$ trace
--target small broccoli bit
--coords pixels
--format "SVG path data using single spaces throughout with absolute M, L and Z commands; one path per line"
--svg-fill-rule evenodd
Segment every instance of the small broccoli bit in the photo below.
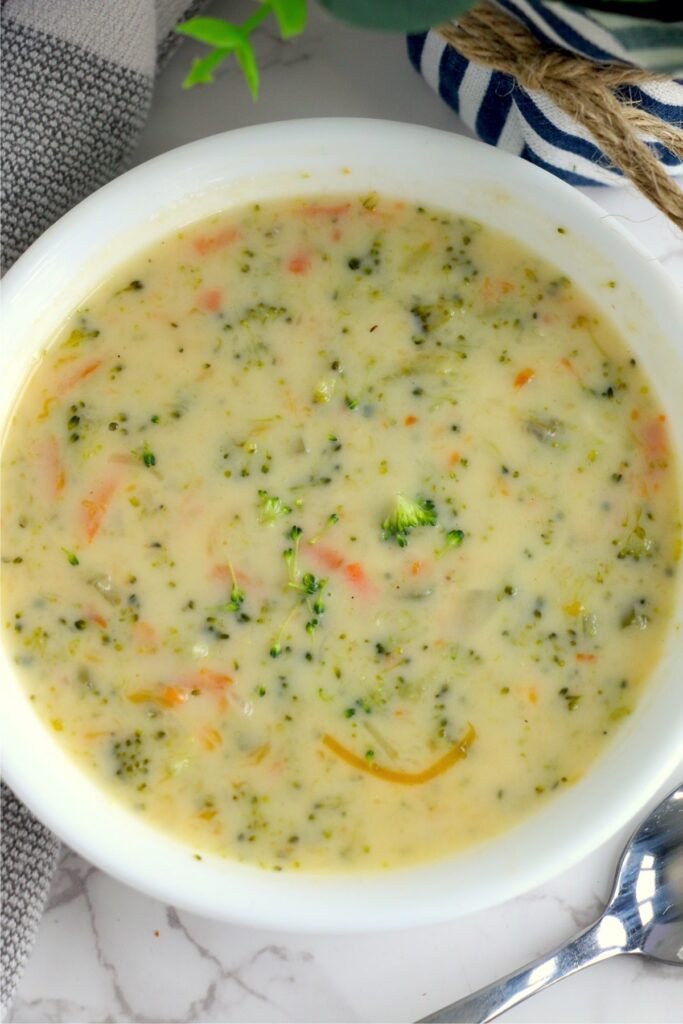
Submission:
M 650 621 L 650 617 L 646 611 L 648 603 L 645 598 L 640 598 L 629 608 L 624 613 L 621 617 L 620 622 L 621 629 L 627 629 L 644 630 L 648 628 Z
M 393 513 L 382 521 L 383 540 L 394 539 L 401 548 L 407 545 L 409 531 L 420 526 L 435 526 L 437 522 L 437 514 L 434 502 L 430 499 L 421 498 L 411 501 L 399 493 L 396 498 Z
M 307 572 L 302 575 L 300 583 L 290 583 L 290 586 L 308 595 L 311 595 L 322 591 L 326 585 L 327 580 L 323 579 L 319 579 L 309 572 Z
M 76 554 L 65 547 L 62 547 L 61 550 L 65 555 L 70 565 L 75 566 L 80 565 L 79 560 Z
M 258 496 L 259 518 L 261 523 L 272 523 L 281 517 L 291 513 L 292 509 L 281 501 L 279 497 L 271 495 L 265 490 L 258 490 Z
M 228 565 L 232 581 L 229 599 L 225 604 L 219 605 L 216 611 L 234 613 L 241 622 L 249 622 L 250 616 L 245 613 L 243 609 L 243 605 L 246 597 L 245 591 L 239 586 L 234 568 L 231 562 Z
M 219 607 L 217 610 L 238 614 L 242 617 L 244 617 L 242 610 L 246 595 L 244 591 L 236 583 L 231 587 L 229 601 Z
M 150 468 L 156 465 L 157 460 L 155 455 L 150 448 L 147 442 L 145 441 L 142 452 L 142 461 L 147 468 Z
M 136 730 L 112 744 L 112 752 L 115 764 L 115 773 L 117 777 L 135 781 L 141 780 L 148 775 L 150 759 L 145 754 L 145 744 L 141 730 Z
M 565 429 L 564 423 L 560 420 L 554 417 L 542 416 L 530 416 L 526 421 L 526 429 L 530 433 L 539 441 L 552 447 L 557 447 L 562 442 Z
M 564 686 L 558 691 L 561 698 L 565 701 L 567 710 L 570 711 L 574 711 L 578 707 L 581 700 L 581 695 L 572 693 L 570 692 L 568 687 Z
M 638 561 L 642 558 L 651 558 L 653 554 L 653 542 L 646 530 L 640 522 L 641 512 L 639 511 L 636 518 L 636 524 L 626 537 L 619 549 L 617 556 L 620 560 L 627 559 Z

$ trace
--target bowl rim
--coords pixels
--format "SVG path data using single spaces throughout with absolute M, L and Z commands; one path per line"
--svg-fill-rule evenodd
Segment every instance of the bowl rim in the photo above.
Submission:
M 148 826 L 127 822 L 132 813 L 110 806 L 106 818 L 129 833 L 127 841 L 108 841 L 113 826 L 85 819 L 73 808 L 66 812 L 54 799 L 49 780 L 51 758 L 58 757 L 52 737 L 30 766 L 13 730 L 11 717 L 3 713 L 1 723 L 4 779 L 37 817 L 77 852 L 119 880 L 154 897 L 195 913 L 255 926 L 285 928 L 290 931 L 357 932 L 433 923 L 499 903 L 548 880 L 594 850 L 639 810 L 679 763 L 683 749 L 672 733 L 651 756 L 650 771 L 619 791 L 603 786 L 612 799 L 601 820 L 579 825 L 571 843 L 560 816 L 548 815 L 551 853 L 543 863 L 521 856 L 509 872 L 502 857 L 497 877 L 467 893 L 461 884 L 455 895 L 443 888 L 462 856 L 390 872 L 346 876 L 271 874 L 244 865 L 205 863 L 198 873 L 191 849 Z M 400 122 L 360 118 L 312 118 L 252 126 L 216 134 L 167 152 L 128 171 L 79 203 L 36 240 L 4 277 L 3 288 L 6 313 L 30 289 L 40 285 L 41 274 L 65 241 L 89 220 L 115 207 L 126 194 L 148 194 L 158 177 L 198 168 L 226 147 L 319 145 L 323 147 L 381 140 L 389 149 L 404 146 L 451 150 L 454 161 L 463 160 L 488 169 L 501 188 L 538 195 L 581 223 L 590 223 L 638 260 L 650 298 L 683 321 L 683 303 L 668 275 L 620 222 L 573 188 L 520 158 L 448 132 Z M 138 860 L 126 856 L 127 848 L 139 853 L 156 848 L 171 871 L 155 870 L 146 854 Z M 493 841 L 508 855 L 515 849 L 516 828 Z M 83 794 L 91 783 L 72 765 L 80 781 L 74 784 Z M 15 391 L 8 398 L 8 411 L 16 397 Z M 467 852 L 471 861 L 478 855 L 477 849 Z

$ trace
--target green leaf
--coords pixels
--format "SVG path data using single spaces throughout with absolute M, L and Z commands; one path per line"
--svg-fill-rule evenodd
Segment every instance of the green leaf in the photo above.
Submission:
M 307 0 L 270 0 L 270 5 L 278 22 L 281 34 L 283 39 L 288 39 L 303 32 L 307 22 Z
M 249 86 L 254 102 L 256 102 L 258 98 L 260 76 L 253 47 L 250 42 L 245 39 L 241 46 L 235 50 L 235 54 Z
M 245 37 L 240 27 L 222 19 L 203 17 L 196 17 L 176 26 L 175 31 L 181 34 L 221 49 L 233 50 L 242 45 Z
M 339 19 L 370 29 L 404 32 L 414 32 L 434 27 L 455 17 L 460 17 L 474 6 L 475 0 L 320 0 L 321 5 Z
M 183 82 L 183 88 L 187 89 L 199 84 L 209 84 L 214 81 L 213 72 L 217 66 L 221 64 L 230 54 L 232 51 L 228 49 L 216 49 L 204 58 L 198 58 L 194 60 L 190 71 Z

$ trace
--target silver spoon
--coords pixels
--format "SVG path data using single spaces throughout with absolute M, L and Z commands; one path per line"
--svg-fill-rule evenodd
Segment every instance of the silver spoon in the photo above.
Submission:
M 585 967 L 620 954 L 637 954 L 672 965 L 683 966 L 683 784 L 657 806 L 636 831 L 622 854 L 610 900 L 600 919 L 567 944 L 496 982 L 422 1019 L 421 1024 L 429 1022 L 464 1022 L 484 1024 L 544 988 Z

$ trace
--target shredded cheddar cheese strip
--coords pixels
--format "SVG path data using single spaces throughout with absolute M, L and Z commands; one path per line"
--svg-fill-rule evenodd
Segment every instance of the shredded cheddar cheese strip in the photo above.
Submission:
M 470 747 L 476 738 L 475 728 L 470 724 L 462 740 L 444 755 L 427 768 L 418 772 L 406 772 L 382 766 L 371 760 L 358 756 L 329 734 L 324 735 L 322 741 L 325 746 L 349 765 L 383 780 L 404 785 L 421 785 L 441 775 L 466 756 Z

